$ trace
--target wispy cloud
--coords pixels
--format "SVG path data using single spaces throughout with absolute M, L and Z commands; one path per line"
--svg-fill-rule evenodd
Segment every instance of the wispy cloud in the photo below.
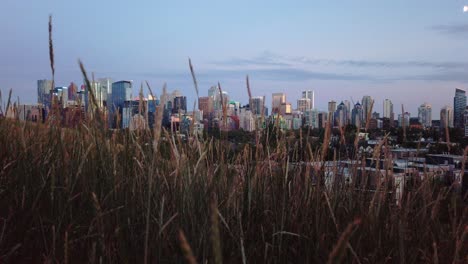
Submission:
M 350 80 L 348 81 L 357 80 L 368 80 L 370 81 L 376 79 L 371 76 L 365 75 L 356 75 L 344 73 L 332 73 L 312 71 L 307 70 L 303 69 L 291 68 L 287 68 L 285 69 L 257 69 L 250 71 L 252 73 L 248 73 L 254 78 L 257 78 L 269 80 L 294 81 L 320 80 Z
M 216 61 L 211 64 L 218 66 L 231 66 L 235 67 L 239 66 L 248 67 L 276 67 L 280 68 L 285 67 L 316 66 L 335 66 L 355 68 L 423 68 L 446 69 L 468 69 L 468 62 L 446 61 L 426 61 L 420 60 L 398 61 L 361 60 L 339 59 L 323 59 L 303 57 L 290 57 L 282 56 L 269 52 L 267 52 L 259 56 L 251 58 L 233 58 L 221 61 Z
M 462 24 L 442 25 L 436 25 L 430 28 L 433 30 L 440 33 L 445 34 L 462 37 L 468 37 L 468 23 L 464 23 L 466 24 Z
M 451 82 L 451 81 L 464 83 L 468 83 L 468 75 L 466 72 L 460 71 L 441 71 L 443 72 L 438 72 L 426 74 L 409 76 L 402 76 L 397 79 L 402 80 L 413 80 L 432 81 Z
M 282 56 L 269 51 L 265 51 L 259 55 L 252 58 L 232 58 L 224 60 L 215 61 L 213 64 L 221 66 L 240 66 L 244 67 L 249 66 L 277 66 L 281 67 L 292 66 L 291 61 L 289 61 Z
M 218 61 L 214 62 L 214 64 L 222 66 L 290 66 L 290 64 L 288 63 L 275 61 L 271 61 L 262 59 L 255 58 L 251 59 L 233 58 L 231 59 L 222 61 Z
M 437 68 L 441 69 L 458 68 L 468 68 L 468 63 L 462 62 L 442 62 L 420 61 L 383 61 L 361 60 L 316 60 L 302 59 L 301 61 L 308 64 L 319 65 L 325 65 L 346 66 L 350 67 L 371 68 Z
M 368 75 L 359 75 L 343 73 L 332 73 L 304 70 L 306 69 L 291 68 L 271 69 L 263 68 L 261 69 L 247 69 L 243 70 L 237 69 L 207 69 L 198 71 L 197 78 L 205 80 L 210 80 L 214 81 L 230 79 L 243 79 L 248 74 L 253 79 L 273 81 L 285 81 L 292 82 L 312 80 L 350 80 L 374 81 L 378 79 Z M 167 74 L 150 73 L 142 74 L 143 77 L 174 79 L 179 79 L 188 78 L 189 74 L 175 73 Z
M 328 72 L 316 71 L 298 68 L 278 68 L 274 69 L 264 68 L 259 69 L 206 69 L 197 71 L 197 79 L 201 82 L 209 82 L 216 83 L 217 81 L 238 80 L 243 80 L 247 74 L 254 80 L 288 82 L 301 82 L 314 80 L 327 81 L 338 81 L 384 83 L 390 83 L 400 81 L 457 82 L 464 83 L 468 83 L 468 75 L 465 71 L 453 70 L 431 71 L 426 73 L 414 74 L 407 74 L 403 73 L 390 75 L 378 74 L 358 74 L 334 72 L 332 73 Z M 190 74 L 186 72 L 171 72 L 169 73 L 145 73 L 136 75 L 145 79 L 157 79 L 170 82 L 177 81 L 186 81 L 190 80 Z

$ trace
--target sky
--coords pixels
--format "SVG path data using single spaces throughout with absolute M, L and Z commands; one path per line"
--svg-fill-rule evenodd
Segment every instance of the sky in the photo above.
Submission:
M 188 97 L 188 105 L 193 105 L 196 96 L 188 64 L 188 57 L 192 59 L 199 86 L 200 96 L 206 96 L 210 86 L 220 83 L 223 90 L 228 92 L 232 99 L 245 104 L 248 100 L 245 79 L 248 74 L 253 96 L 266 96 L 268 107 L 271 103 L 271 93 L 284 91 L 294 108 L 302 90 L 314 90 L 317 109 L 326 110 L 329 100 L 359 102 L 365 94 L 375 98 L 375 111 L 382 112 L 383 99 L 392 99 L 395 113 L 401 113 L 401 106 L 416 116 L 418 106 L 425 102 L 433 105 L 433 119 L 438 119 L 440 108 L 446 105 L 452 105 L 455 88 L 468 89 L 468 13 L 463 12 L 464 5 L 468 5 L 468 0 L 404 0 L 382 1 L 369 0 L 247 1 L 176 1 L 65 1 L 53 0 L 29 1 L 3 0 L 0 15 L 0 87 L 4 100 L 9 89 L 13 89 L 13 95 L 23 103 L 37 102 L 37 79 L 51 79 L 48 46 L 48 16 L 53 16 L 53 37 L 56 74 L 56 86 L 68 86 L 72 81 L 79 84 L 83 82 L 77 61 L 81 58 L 90 76 L 93 72 L 96 78 L 109 77 L 115 80 L 133 80 L 135 95 L 143 81 L 148 81 L 155 93 L 159 95 L 165 82 L 169 91 L 178 89 Z

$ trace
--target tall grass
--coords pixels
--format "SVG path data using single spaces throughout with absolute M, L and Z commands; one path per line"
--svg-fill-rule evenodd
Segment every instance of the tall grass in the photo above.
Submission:
M 441 263 L 456 261 L 463 262 L 467 257 L 466 227 L 468 210 L 465 203 L 447 187 L 441 187 L 428 179 L 415 189 L 406 192 L 400 206 L 386 195 L 376 198 L 345 184 L 330 189 L 315 183 L 308 168 L 290 162 L 290 155 L 299 145 L 289 143 L 284 133 L 278 135 L 280 144 L 269 152 L 264 140 L 257 146 L 248 144 L 234 153 L 228 141 L 209 139 L 200 141 L 201 152 L 195 142 L 179 142 L 166 132 L 160 137 L 158 132 L 144 131 L 140 132 L 116 131 L 109 135 L 95 131 L 102 128 L 90 122 L 72 130 L 38 124 L 21 123 L 13 120 L 1 119 L 0 125 L 0 257 L 5 262 L 144 262 L 163 262 L 224 261 L 229 263 L 250 262 L 282 263 L 287 262 L 324 262 L 335 259 L 360 263 L 395 262 L 419 263 L 437 260 Z M 312 161 L 318 158 L 309 156 L 306 161 Z

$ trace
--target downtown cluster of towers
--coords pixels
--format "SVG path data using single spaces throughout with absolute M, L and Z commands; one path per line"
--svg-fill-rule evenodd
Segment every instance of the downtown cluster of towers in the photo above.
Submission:
M 374 100 L 370 95 L 363 96 L 362 100 L 356 103 L 345 100 L 338 103 L 334 101 L 328 102 L 328 111 L 319 111 L 315 106 L 315 93 L 311 90 L 302 91 L 295 108 L 291 103 L 287 102 L 285 93 L 272 93 L 271 108 L 265 106 L 265 96 L 250 97 L 248 104 L 242 105 L 237 101 L 231 100 L 229 94 L 225 91 L 221 91 L 218 86 L 213 86 L 208 89 L 208 96 L 198 97 L 198 107 L 193 108 L 187 107 L 187 98 L 178 90 L 168 93 L 164 99 L 163 116 L 162 125 L 175 130 L 184 130 L 190 127 L 200 130 L 216 127 L 226 130 L 233 130 L 242 129 L 246 131 L 253 131 L 258 128 L 265 127 L 267 122 L 275 122 L 285 129 L 298 129 L 302 127 L 323 128 L 331 121 L 334 127 L 353 125 L 357 127 L 375 129 L 387 129 L 391 127 L 414 126 L 423 128 L 436 127 L 444 128 L 445 126 L 464 128 L 468 133 L 468 116 L 466 91 L 456 88 L 453 107 L 447 105 L 441 109 L 440 120 L 432 120 L 432 108 L 430 104 L 424 103 L 418 107 L 418 117 L 411 117 L 409 113 L 402 110 L 396 116 L 391 99 L 384 99 L 382 115 L 375 111 Z M 37 80 L 37 105 L 17 105 L 9 112 L 21 120 L 45 121 L 55 101 L 61 110 L 62 123 L 67 126 L 73 126 L 83 118 L 97 106 L 105 116 L 109 128 L 128 128 L 133 129 L 153 127 L 156 108 L 161 102 L 161 98 L 149 95 L 145 97 L 133 96 L 133 81 L 120 81 L 114 82 L 108 78 L 102 78 L 91 82 L 89 88 L 84 85 L 78 86 L 72 83 L 67 87 L 53 87 L 52 80 Z M 90 103 L 89 92 L 90 88 L 95 96 L 96 105 Z M 80 113 L 78 119 L 75 113 Z

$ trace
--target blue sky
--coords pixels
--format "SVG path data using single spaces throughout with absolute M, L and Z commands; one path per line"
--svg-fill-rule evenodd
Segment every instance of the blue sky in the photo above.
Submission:
M 170 90 L 178 89 L 187 95 L 191 106 L 195 97 L 188 64 L 188 56 L 192 59 L 199 82 L 201 95 L 206 95 L 209 87 L 219 81 L 224 89 L 235 99 L 247 103 L 245 75 L 249 73 L 253 95 L 265 95 L 269 102 L 273 92 L 287 92 L 287 99 L 295 106 L 301 90 L 312 89 L 316 91 L 316 103 L 319 109 L 326 109 L 327 101 L 360 100 L 364 94 L 376 98 L 376 110 L 380 112 L 384 98 L 392 99 L 396 112 L 400 112 L 402 103 L 413 115 L 417 114 L 417 106 L 426 101 L 433 105 L 433 118 L 437 120 L 441 106 L 452 104 L 455 87 L 468 89 L 468 13 L 461 12 L 468 0 L 421 0 L 373 1 L 369 0 L 339 1 L 332 0 L 320 1 L 124 1 L 20 1 L 4 0 L 0 12 L 0 88 L 4 95 L 10 87 L 22 102 L 36 102 L 36 80 L 51 77 L 49 65 L 47 24 L 49 14 L 53 14 L 56 69 L 56 85 L 67 86 L 71 81 L 82 83 L 77 58 L 82 59 L 88 71 L 94 73 L 96 78 L 105 77 L 134 80 L 136 94 L 141 82 L 147 80 L 159 94 L 164 81 Z

